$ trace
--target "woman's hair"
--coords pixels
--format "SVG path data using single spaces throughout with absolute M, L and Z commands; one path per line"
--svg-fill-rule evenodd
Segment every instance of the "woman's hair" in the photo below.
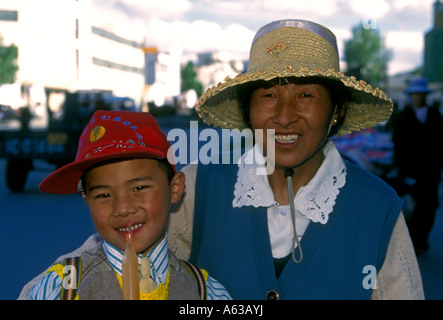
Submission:
M 339 81 L 323 78 L 315 77 L 299 78 L 292 77 L 288 78 L 284 78 L 284 82 L 279 78 L 268 81 L 261 80 L 249 83 L 242 86 L 236 92 L 245 123 L 247 123 L 250 127 L 250 118 L 249 111 L 250 101 L 252 94 L 256 89 L 263 88 L 269 88 L 280 83 L 309 84 L 319 84 L 324 86 L 330 94 L 332 105 L 337 107 L 336 113 L 340 115 L 343 108 L 347 108 L 347 104 L 350 99 L 350 94 L 343 84 Z M 333 136 L 337 133 L 344 121 L 346 112 L 343 117 L 337 117 L 337 122 L 331 128 L 329 136 Z

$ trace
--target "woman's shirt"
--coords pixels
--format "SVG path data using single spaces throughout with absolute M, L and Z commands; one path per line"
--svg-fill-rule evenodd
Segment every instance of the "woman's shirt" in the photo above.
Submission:
M 293 235 L 291 217 L 288 206 L 280 206 L 276 204 L 266 175 L 256 175 L 257 169 L 261 165 L 263 169 L 265 163 L 262 159 L 251 165 L 251 158 L 244 158 L 239 161 L 237 177 L 232 197 L 232 207 L 250 206 L 267 208 L 268 226 L 273 257 L 277 259 L 288 255 L 291 250 Z M 325 159 L 320 169 L 311 181 L 297 192 L 294 198 L 294 204 L 297 209 L 296 220 L 296 227 L 297 235 L 301 238 L 310 223 L 319 223 L 327 225 L 330 214 L 334 214 L 333 209 L 341 188 L 346 184 L 346 166 L 332 141 L 328 142 L 323 149 Z M 378 288 L 372 291 L 371 299 L 423 299 L 424 295 L 420 272 L 403 214 L 399 213 L 398 219 L 393 230 L 383 266 L 377 273 Z M 186 176 L 186 194 L 182 203 L 171 215 L 168 230 L 170 247 L 176 256 L 183 259 L 189 259 L 192 243 L 194 207 L 199 204 L 194 203 L 198 165 L 191 164 L 182 169 Z M 247 152 L 244 157 L 260 156 L 260 150 L 255 147 Z
M 267 207 L 268 225 L 272 250 L 274 258 L 281 258 L 287 256 L 292 248 L 293 236 L 292 219 L 289 205 L 281 205 L 275 201 L 267 176 L 255 174 L 264 163 L 263 156 L 259 146 L 255 144 L 254 148 L 245 153 L 239 161 L 239 167 L 234 192 L 233 207 L 251 206 L 258 207 Z M 317 223 L 326 224 L 335 204 L 335 200 L 339 193 L 340 188 L 344 186 L 346 179 L 346 168 L 343 160 L 332 142 L 328 142 L 323 150 L 325 159 L 315 176 L 307 185 L 300 188 L 294 198 L 296 232 L 300 240 L 311 221 Z

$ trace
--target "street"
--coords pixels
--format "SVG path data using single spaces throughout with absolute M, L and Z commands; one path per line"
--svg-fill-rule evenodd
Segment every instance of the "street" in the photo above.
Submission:
M 0 299 L 16 299 L 24 285 L 35 276 L 42 272 L 60 255 L 70 251 L 82 244 L 86 237 L 95 231 L 87 208 L 79 194 L 69 195 L 52 195 L 41 193 L 38 188 L 40 181 L 51 172 L 31 170 L 23 193 L 11 193 L 6 187 L 4 174 L 6 161 L 0 158 L 0 200 L 1 206 L 0 215 L 5 227 L 1 235 L 0 250 L 3 254 L 2 262 L 0 268 Z

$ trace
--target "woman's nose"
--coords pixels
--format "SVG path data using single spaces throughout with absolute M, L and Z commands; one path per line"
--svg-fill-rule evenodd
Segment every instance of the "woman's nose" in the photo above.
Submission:
M 298 120 L 299 116 L 297 111 L 297 107 L 295 99 L 291 99 L 291 97 L 284 95 L 279 97 L 277 103 L 277 107 L 275 112 L 274 121 L 283 127 L 287 127 L 293 122 Z

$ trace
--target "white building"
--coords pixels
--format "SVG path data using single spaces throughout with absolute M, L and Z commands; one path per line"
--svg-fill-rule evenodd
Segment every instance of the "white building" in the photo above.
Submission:
M 203 84 L 204 89 L 208 88 L 224 81 L 227 76 L 233 78 L 239 74 L 244 72 L 244 64 L 242 61 L 238 61 L 232 60 L 230 52 L 222 51 L 224 52 L 208 52 L 199 54 L 196 68 L 198 80 Z
M 144 47 L 145 57 L 145 70 L 146 84 L 144 100 L 145 103 L 153 103 L 155 106 L 160 107 L 167 105 L 173 106 L 176 102 L 175 100 L 180 96 L 181 90 L 181 75 L 180 64 L 182 53 L 181 46 L 171 45 L 165 50 L 160 50 L 156 47 Z
M 45 103 L 44 99 L 55 101 L 57 97 L 49 97 L 53 93 L 68 91 L 96 89 L 110 90 L 117 96 L 126 96 L 132 98 L 138 103 L 142 100 L 144 85 L 144 54 L 142 50 L 144 39 L 144 27 L 141 22 L 125 20 L 120 17 L 111 16 L 106 11 L 96 7 L 93 0 L 0 0 L 0 34 L 5 45 L 13 44 L 18 47 L 18 63 L 19 69 L 15 84 L 10 86 L 12 90 L 19 88 L 21 101 L 16 103 L 26 104 Z

